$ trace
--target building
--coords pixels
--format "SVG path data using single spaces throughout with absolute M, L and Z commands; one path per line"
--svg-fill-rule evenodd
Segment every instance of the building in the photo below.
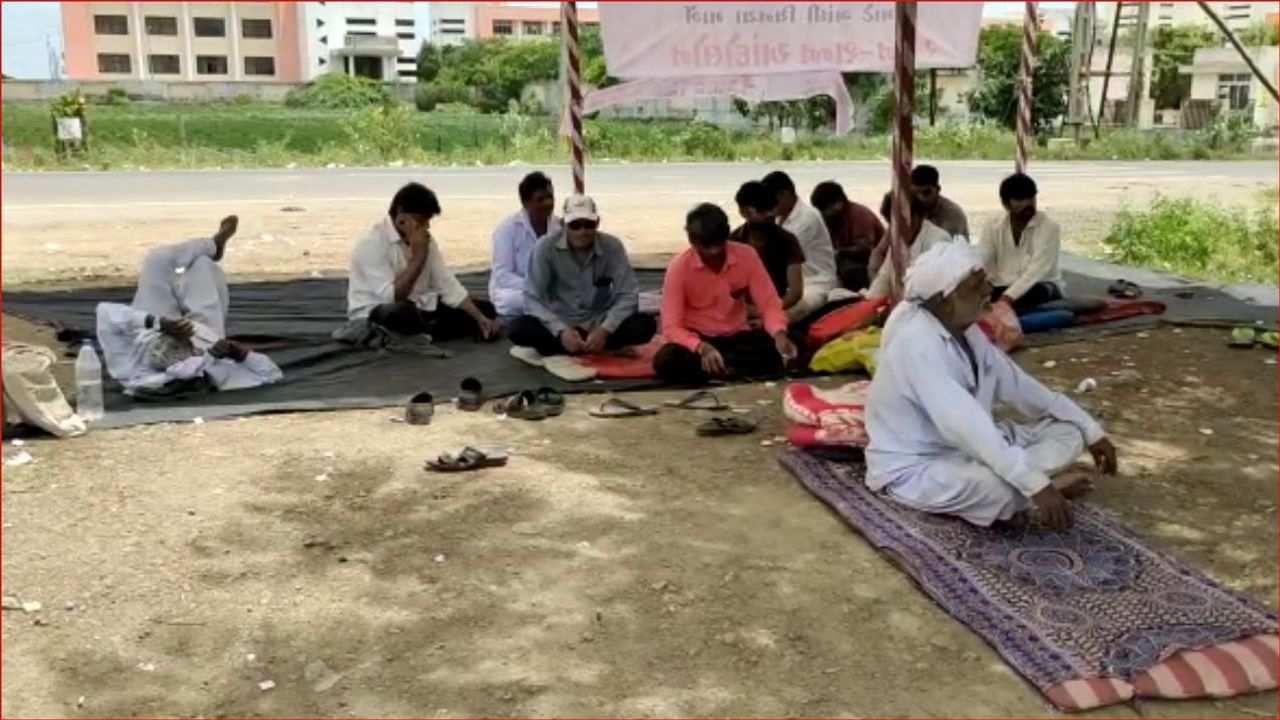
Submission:
M 556 7 L 526 7 L 494 2 L 490 3 L 473 3 L 475 16 L 475 37 L 481 39 L 496 37 L 514 39 L 534 39 L 559 36 L 561 11 Z M 578 12 L 579 25 L 588 27 L 599 26 L 599 14 L 597 9 L 579 7 Z
M 433 36 L 432 6 L 440 3 L 414 2 L 300 2 L 303 44 L 302 48 L 305 58 L 303 80 L 311 80 L 322 74 L 337 72 L 388 82 L 416 82 L 416 58 L 421 45 Z
M 1276 12 L 1276 2 L 1218 1 L 1207 3 L 1232 31 L 1238 32 L 1258 23 L 1267 21 L 1268 15 Z M 1177 25 L 1194 24 L 1212 26 L 1212 22 L 1197 2 L 1175 2 L 1152 2 L 1149 14 L 1150 29 Z M 1110 32 L 1118 2 L 1097 2 L 1096 6 L 1101 35 Z M 1137 15 L 1136 9 L 1127 9 L 1120 22 L 1120 28 L 1132 27 Z M 1135 7 L 1137 3 L 1126 3 Z
M 62 2 L 61 7 L 66 76 L 74 80 L 141 80 L 219 82 L 255 81 L 300 82 L 302 75 L 297 4 L 282 2 L 166 3 Z
M 430 15 L 430 42 L 435 45 L 452 46 L 461 45 L 464 41 L 476 38 L 476 24 L 475 11 L 472 3 L 438 2 L 432 4 Z
M 1180 73 L 1191 76 L 1190 100 L 1219 101 L 1221 111 L 1250 114 L 1255 127 L 1265 129 L 1280 126 L 1280 108 L 1233 47 L 1196 49 L 1191 65 L 1179 67 Z M 1256 65 L 1268 76 L 1273 85 L 1280 84 L 1280 46 L 1247 48 Z

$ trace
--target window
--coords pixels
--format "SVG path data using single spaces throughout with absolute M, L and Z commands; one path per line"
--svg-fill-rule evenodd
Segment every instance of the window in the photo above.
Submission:
M 556 21 L 551 23 L 551 35 L 559 35 L 561 28 L 560 22 Z
M 155 16 L 146 16 L 144 21 L 146 34 L 157 36 L 175 36 L 178 34 L 177 17 Z
M 398 76 L 402 78 L 415 78 L 417 74 L 416 69 L 412 69 L 406 70 L 402 69 L 398 71 Z
M 1228 103 L 1228 107 L 1233 111 L 1244 110 L 1250 108 L 1250 87 L 1251 77 L 1249 73 L 1241 74 L 1219 74 L 1217 98 Z
M 412 40 L 415 38 L 415 34 L 411 32 L 400 32 L 396 34 L 398 38 L 404 40 Z
M 123 15 L 95 15 L 94 19 L 95 33 L 101 35 L 128 35 L 128 25 L 127 16 Z
M 415 26 L 415 19 L 396 19 L 394 24 L 398 27 L 409 27 L 411 28 Z
M 272 38 L 272 32 L 271 21 L 268 19 L 242 19 L 241 37 L 245 38 L 266 39 Z
M 221 18 L 197 17 L 193 19 L 194 36 L 198 37 L 226 37 L 225 19 Z
M 349 18 L 346 19 L 346 24 L 350 26 L 376 26 L 376 20 L 369 18 Z
M 397 62 L 401 64 L 414 64 L 416 67 L 416 58 L 407 56 L 401 56 L 397 58 Z
M 153 75 L 175 75 L 180 74 L 180 61 L 178 55 L 148 55 L 148 66 L 149 72 Z
M 347 37 L 375 37 L 377 36 L 376 32 L 370 31 L 349 31 L 346 33 Z
M 512 21 L 508 20 L 494 20 L 492 26 L 493 35 L 500 36 L 508 36 L 512 35 L 514 30 Z
M 129 74 L 132 72 L 131 65 L 131 56 L 127 54 L 107 54 L 98 54 L 98 68 L 100 73 L 107 74 Z
M 523 24 L 523 33 L 526 35 L 543 35 L 543 23 L 535 21 L 525 21 Z
M 274 57 L 262 57 L 246 56 L 244 59 L 244 71 L 245 75 L 260 76 L 273 76 L 275 73 Z
M 228 60 L 226 56 L 205 56 L 196 56 L 196 70 L 198 75 L 224 75 L 228 74 Z

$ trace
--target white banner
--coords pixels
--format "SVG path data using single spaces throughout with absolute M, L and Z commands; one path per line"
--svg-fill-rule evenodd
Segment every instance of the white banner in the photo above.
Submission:
M 600 2 L 599 8 L 603 43 L 609 74 L 622 79 L 718 75 L 754 75 L 822 71 L 892 73 L 895 47 L 894 3 L 753 3 L 628 3 Z M 983 2 L 919 2 L 915 61 L 917 68 L 960 68 L 975 65 Z
M 631 81 L 603 89 L 591 91 L 584 99 L 584 113 L 591 113 L 607 107 L 640 101 L 660 99 L 733 96 L 752 102 L 792 100 L 808 98 L 817 95 L 833 96 L 836 106 L 836 134 L 846 134 L 851 128 L 852 102 L 842 78 L 838 72 L 810 72 L 780 75 L 753 76 L 749 75 L 642 79 Z

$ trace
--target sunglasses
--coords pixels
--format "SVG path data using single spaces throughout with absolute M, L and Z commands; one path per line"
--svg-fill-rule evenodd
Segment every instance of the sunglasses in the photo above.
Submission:
M 584 220 L 576 220 L 568 224 L 568 228 L 575 231 L 586 230 L 593 230 L 597 228 L 598 224 L 596 221 Z

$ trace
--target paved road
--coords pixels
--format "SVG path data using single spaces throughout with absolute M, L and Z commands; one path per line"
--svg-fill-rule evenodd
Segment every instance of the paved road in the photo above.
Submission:
M 61 173 L 4 173 L 3 178 L 3 211 L 41 210 L 208 205 L 235 206 L 289 202 L 330 203 L 386 199 L 403 183 L 414 179 L 431 185 L 444 199 L 513 201 L 518 179 L 534 167 L 522 166 L 479 168 L 429 168 L 252 170 Z M 1276 164 L 1265 162 L 1045 162 L 1032 167 L 1044 195 L 1054 197 L 1054 205 L 1069 203 L 1069 195 L 1085 191 L 1122 193 L 1130 183 L 1157 190 L 1166 185 L 1173 191 L 1194 192 L 1199 189 L 1228 195 L 1235 188 L 1276 185 Z M 588 189 L 599 198 L 629 196 L 700 196 L 717 201 L 743 181 L 760 176 L 772 167 L 747 163 L 602 164 L 588 168 Z M 824 179 L 836 179 L 865 198 L 889 188 L 889 171 L 885 161 L 782 164 L 803 191 Z M 960 197 L 993 197 L 998 181 L 1012 169 L 1008 161 L 940 162 L 945 192 Z M 567 166 L 543 166 L 561 190 L 571 185 Z

